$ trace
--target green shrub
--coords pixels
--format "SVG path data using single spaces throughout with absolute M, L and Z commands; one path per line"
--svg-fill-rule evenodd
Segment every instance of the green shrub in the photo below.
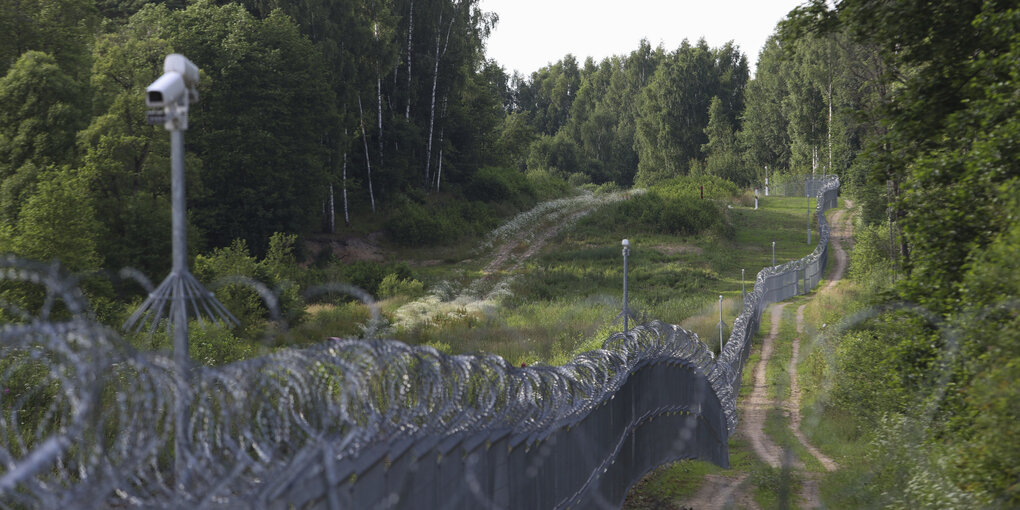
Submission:
M 405 198 L 400 201 L 384 224 L 384 228 L 392 241 L 400 246 L 417 246 L 435 244 L 451 240 L 456 237 L 460 226 L 457 221 L 451 221 L 447 211 L 439 210 L 415 203 Z
M 416 298 L 424 295 L 424 284 L 419 280 L 407 278 L 403 279 L 399 277 L 396 273 L 390 273 L 381 281 L 378 287 L 378 294 L 380 298 L 387 298 L 397 296 L 404 296 L 412 298 Z
M 534 197 L 537 201 L 544 201 L 562 197 L 568 195 L 570 191 L 570 186 L 566 181 L 547 170 L 543 169 L 529 169 L 525 175 L 532 189 Z
M 299 344 L 314 344 L 330 337 L 349 338 L 358 337 L 363 334 L 363 327 L 370 319 L 369 309 L 360 302 L 352 301 L 337 305 L 313 305 L 309 307 L 309 318 L 295 330 L 293 336 Z
M 567 179 L 568 183 L 573 186 L 578 187 L 591 183 L 592 181 L 591 177 L 588 174 L 577 172 L 570 174 Z
M 682 235 L 691 235 L 699 233 L 713 226 L 721 217 L 721 211 L 717 205 L 707 201 L 688 199 L 673 199 L 663 198 L 653 207 L 647 210 L 648 222 L 654 225 L 658 231 Z M 651 198 L 656 198 L 654 194 L 650 194 Z
M 718 205 L 710 201 L 695 199 L 690 197 L 678 198 L 660 195 L 657 191 L 635 197 L 629 201 L 621 203 L 621 210 L 623 214 L 631 218 L 637 219 L 646 230 L 658 233 L 666 233 L 680 235 L 693 235 L 704 231 L 715 225 L 721 218 L 722 213 Z
M 216 325 L 207 325 L 199 328 L 197 323 L 192 322 L 193 326 L 189 327 L 189 349 L 191 358 L 196 361 L 209 366 L 220 365 L 251 358 L 257 355 L 257 350 L 254 345 L 245 340 L 235 337 L 228 328 Z
M 520 207 L 527 205 L 532 199 L 533 195 L 530 184 L 525 176 L 520 172 L 512 169 L 499 167 L 484 167 L 475 173 L 472 179 L 464 188 L 464 193 L 467 199 L 473 201 L 494 202 L 509 201 Z
M 700 198 L 703 186 L 705 199 L 725 200 L 736 196 L 739 192 L 737 185 L 725 179 L 711 175 L 701 175 L 697 176 L 684 176 L 672 178 L 652 186 L 649 190 L 665 197 L 680 198 Z
M 304 305 L 299 285 L 293 280 L 300 274 L 293 252 L 296 236 L 277 233 L 271 237 L 269 250 L 265 258 L 260 260 L 251 255 L 246 242 L 241 239 L 235 240 L 229 247 L 216 249 L 208 255 L 198 255 L 195 260 L 195 276 L 213 289 L 217 298 L 241 323 L 242 330 L 260 326 L 262 322 L 273 317 L 260 292 L 243 280 L 251 280 L 265 285 L 276 296 L 279 317 L 291 324 L 297 324 L 302 318 Z

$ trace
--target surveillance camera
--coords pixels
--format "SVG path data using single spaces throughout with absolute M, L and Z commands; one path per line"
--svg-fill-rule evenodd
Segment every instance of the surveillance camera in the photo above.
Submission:
M 146 89 L 146 102 L 147 106 L 156 108 L 165 107 L 178 102 L 183 98 L 184 93 L 188 94 L 189 103 L 198 102 L 197 86 L 200 78 L 197 66 L 181 54 L 169 54 L 164 61 L 164 74 Z
M 167 72 L 146 88 L 146 106 L 153 108 L 164 108 L 176 103 L 183 98 L 187 90 L 183 76 L 176 72 Z
M 146 88 L 146 104 L 150 109 L 147 115 L 147 124 L 163 124 L 167 130 L 176 131 L 186 130 L 188 126 L 188 115 L 189 105 L 198 101 L 198 94 L 197 87 L 200 77 L 198 67 L 181 54 L 169 54 L 164 61 L 164 74 Z
M 200 79 L 199 70 L 195 64 L 181 54 L 171 54 L 166 56 L 164 63 L 164 73 L 177 73 L 182 76 L 189 94 L 189 102 L 194 103 L 198 101 L 197 87 Z
M 196 65 L 182 55 L 178 54 L 171 54 L 166 56 L 164 63 L 164 73 L 174 72 L 180 74 L 183 78 L 188 86 L 196 86 L 199 82 L 199 71 Z

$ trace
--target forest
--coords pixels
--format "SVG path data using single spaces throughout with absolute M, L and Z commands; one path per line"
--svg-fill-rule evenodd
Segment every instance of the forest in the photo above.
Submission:
M 424 296 L 453 274 L 410 259 L 436 258 L 446 267 L 469 256 L 478 239 L 535 206 L 557 200 L 600 200 L 606 204 L 579 227 L 618 234 L 617 227 L 687 239 L 708 235 L 723 250 L 734 237 L 727 201 L 744 205 L 767 176 L 836 174 L 858 208 L 850 273 L 857 289 L 840 314 L 870 310 L 870 318 L 829 339 L 833 355 L 816 363 L 818 377 L 836 381 L 822 417 L 850 422 L 845 440 L 870 443 L 879 471 L 840 480 L 848 506 L 1013 507 L 1020 505 L 1020 267 L 1016 258 L 1020 245 L 1020 8 L 1007 0 L 808 1 L 785 17 L 763 48 L 752 76 L 746 52 L 756 49 L 686 40 L 677 48 L 654 47 L 645 39 L 631 53 L 581 62 L 570 54 L 528 76 L 510 73 L 485 55 L 485 41 L 500 19 L 473 0 L 5 0 L 0 7 L 0 253 L 41 261 L 55 260 L 78 280 L 100 322 L 119 325 L 144 296 L 143 289 L 116 277 L 127 266 L 155 280 L 170 270 L 169 141 L 164 128 L 145 124 L 144 88 L 158 76 L 167 53 L 182 53 L 201 68 L 200 101 L 193 106 L 187 140 L 189 259 L 199 279 L 210 284 L 236 275 L 253 278 L 276 292 L 280 313 L 271 313 L 256 293 L 237 284 L 219 285 L 215 293 L 242 321 L 236 329 L 213 332 L 201 359 L 215 365 L 264 352 L 261 332 L 285 319 L 295 332 L 280 342 L 307 343 L 326 336 L 356 335 L 368 312 L 344 296 L 323 304 L 302 293 L 325 279 L 349 282 L 383 298 Z M 334 240 L 377 237 L 388 255 L 377 261 L 345 262 L 316 247 Z M 0 281 L 0 321 L 11 322 L 42 305 L 43 296 L 28 287 Z M 551 298 L 554 263 L 582 267 L 590 260 L 551 259 L 516 284 L 513 304 L 524 310 L 523 294 Z M 671 283 L 651 274 L 643 281 L 666 295 L 678 281 L 709 296 L 699 282 L 719 279 L 699 269 Z M 558 347 L 542 351 L 547 362 L 590 344 L 549 333 Z M 439 341 L 437 330 L 390 330 L 410 343 Z M 460 318 L 457 327 L 475 331 L 487 318 Z M 700 302 L 677 305 L 679 321 L 696 312 Z M 334 322 L 316 322 L 315 308 L 329 305 Z M 716 201 L 691 202 L 699 185 Z M 597 324 L 580 334 L 584 339 L 607 331 Z M 665 297 L 646 308 L 668 314 Z

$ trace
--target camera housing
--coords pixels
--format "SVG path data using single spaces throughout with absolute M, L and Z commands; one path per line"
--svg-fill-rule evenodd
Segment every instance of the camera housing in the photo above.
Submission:
M 181 74 L 170 72 L 164 74 L 154 82 L 146 88 L 146 105 L 151 108 L 164 108 L 177 103 L 182 99 L 186 92 L 185 82 Z
M 146 88 L 146 104 L 150 109 L 147 119 L 150 124 L 163 124 L 167 130 L 180 130 L 187 129 L 189 105 L 198 101 L 198 92 L 197 87 L 200 77 L 197 66 L 181 54 L 169 54 L 164 61 L 164 74 Z

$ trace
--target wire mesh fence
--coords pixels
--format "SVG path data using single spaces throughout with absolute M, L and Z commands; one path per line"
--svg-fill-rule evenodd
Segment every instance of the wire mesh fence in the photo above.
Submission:
M 777 196 L 798 197 L 815 197 L 837 176 L 826 174 L 810 175 L 777 175 L 772 177 L 773 183 L 770 190 L 772 194 Z
M 822 278 L 827 262 L 830 231 L 824 212 L 838 205 L 838 191 L 840 183 L 838 177 L 828 177 L 817 185 L 815 214 L 819 230 L 819 241 L 812 253 L 801 259 L 774 266 L 763 268 L 757 275 L 753 290 L 745 295 L 743 309 L 734 322 L 730 337 L 719 357 L 720 364 L 732 367 L 730 383 L 730 394 L 735 395 L 739 394 L 740 376 L 750 352 L 753 338 L 759 328 L 762 314 L 769 305 L 807 292 L 816 286 Z M 728 400 L 724 406 L 730 433 L 735 432 L 737 421 L 735 399 L 730 407 Z
M 728 437 L 735 429 L 740 375 L 764 307 L 814 286 L 824 270 L 828 236 L 823 212 L 834 205 L 838 180 L 830 179 L 818 192 L 819 246 L 806 258 L 761 270 L 718 360 L 695 335 L 677 326 L 654 321 L 609 337 L 600 350 L 584 353 L 562 366 L 513 367 L 495 355 L 445 355 L 429 347 L 382 340 L 334 339 L 309 348 L 281 350 L 271 355 L 218 367 L 195 367 L 178 374 L 169 355 L 132 349 L 116 332 L 94 321 L 75 282 L 56 267 L 7 257 L 0 260 L 0 284 L 33 292 L 40 306 L 35 313 L 3 306 L 14 321 L 0 326 L 0 508 L 562 508 L 620 508 L 628 488 L 655 466 L 678 459 L 698 458 L 726 466 Z M 187 409 L 184 434 L 176 434 L 175 409 Z

